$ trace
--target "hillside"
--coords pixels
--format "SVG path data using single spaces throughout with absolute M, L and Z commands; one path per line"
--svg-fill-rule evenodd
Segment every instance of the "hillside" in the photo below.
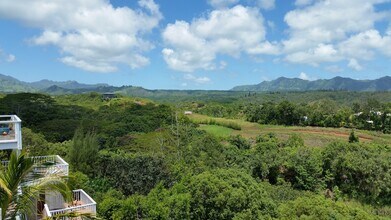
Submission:
M 40 90 L 48 88 L 54 86 L 60 87 L 66 89 L 89 89 L 93 88 L 109 86 L 108 84 L 102 84 L 104 83 L 98 84 L 85 84 L 79 83 L 76 81 L 63 81 L 65 82 L 54 81 L 48 80 L 44 79 L 46 80 L 42 80 L 35 82 L 29 83 L 29 85 L 35 88 Z
M 356 91 L 391 91 L 391 76 L 387 76 L 374 80 L 356 80 L 349 78 L 337 77 L 330 79 L 323 79 L 312 81 L 304 80 L 297 78 L 289 78 L 281 77 L 275 80 L 262 82 L 256 85 L 248 85 L 238 86 L 231 89 L 233 91 L 303 91 L 326 90 L 330 90 L 337 91 L 335 90 Z
M 31 87 L 28 83 L 20 81 L 10 76 L 0 74 L 0 92 L 7 93 L 26 92 L 31 92 L 35 91 L 35 89 Z

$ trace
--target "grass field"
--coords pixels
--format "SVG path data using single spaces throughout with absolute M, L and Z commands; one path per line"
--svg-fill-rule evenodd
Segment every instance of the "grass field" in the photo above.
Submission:
M 310 127 L 289 126 L 267 125 L 262 125 L 255 123 L 253 123 L 238 119 L 232 119 L 216 118 L 198 114 L 193 114 L 188 116 L 194 123 L 203 122 L 201 121 L 210 120 L 233 122 L 239 124 L 242 128 L 240 131 L 234 130 L 220 126 L 206 125 L 201 125 L 200 129 L 204 130 L 214 135 L 221 137 L 226 137 L 230 135 L 241 135 L 246 138 L 254 138 L 261 134 L 266 134 L 272 132 L 276 134 L 279 139 L 285 140 L 292 134 L 298 134 L 303 138 L 306 145 L 311 146 L 324 146 L 333 141 L 348 141 L 348 139 L 351 129 L 341 128 L 332 128 Z M 355 132 L 359 137 L 360 141 L 367 142 L 372 142 L 384 144 L 391 144 L 391 135 L 387 135 L 380 132 L 357 130 Z
M 234 130 L 230 128 L 225 127 L 217 125 L 200 125 L 200 129 L 205 131 L 216 136 L 217 137 L 224 137 L 222 138 L 228 137 L 232 134 Z

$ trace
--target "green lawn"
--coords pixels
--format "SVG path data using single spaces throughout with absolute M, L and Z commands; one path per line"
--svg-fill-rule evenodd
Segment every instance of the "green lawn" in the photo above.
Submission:
M 228 137 L 232 134 L 233 130 L 234 129 L 227 128 L 222 126 L 214 125 L 200 125 L 199 129 L 206 131 L 206 132 L 211 134 L 217 137 L 224 137 L 222 138 Z

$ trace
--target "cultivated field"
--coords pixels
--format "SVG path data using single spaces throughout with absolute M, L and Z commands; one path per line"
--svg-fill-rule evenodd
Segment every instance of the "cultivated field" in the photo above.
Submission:
M 341 128 L 331 128 L 309 127 L 289 126 L 267 125 L 262 125 L 255 123 L 248 122 L 238 119 L 234 119 L 216 118 L 198 114 L 194 114 L 187 116 L 195 123 L 200 124 L 200 129 L 207 131 L 207 132 L 219 137 L 226 137 L 239 134 L 246 138 L 254 138 L 260 134 L 275 133 L 279 139 L 286 140 L 291 134 L 295 133 L 301 136 L 304 140 L 306 145 L 311 146 L 324 146 L 333 141 L 348 141 L 348 139 L 351 129 Z M 389 144 L 391 143 L 391 135 L 384 134 L 380 132 L 357 130 L 354 131 L 359 137 L 360 141 L 365 142 L 371 142 Z M 223 126 L 215 125 L 208 125 L 202 124 L 206 121 L 210 121 L 211 120 L 222 124 L 235 123 L 241 126 L 241 130 L 234 130 Z

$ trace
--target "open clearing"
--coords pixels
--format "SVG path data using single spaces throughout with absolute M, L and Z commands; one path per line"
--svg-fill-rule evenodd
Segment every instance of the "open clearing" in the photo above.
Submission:
M 212 120 L 224 122 L 233 122 L 239 124 L 242 129 L 240 130 L 233 130 L 222 126 L 210 125 L 201 125 L 199 128 L 219 137 L 227 137 L 230 135 L 241 135 L 246 138 L 254 138 L 260 134 L 275 133 L 279 139 L 285 140 L 292 134 L 298 134 L 303 138 L 306 145 L 311 146 L 324 146 L 333 141 L 348 141 L 348 139 L 351 129 L 343 128 L 334 128 L 312 127 L 287 126 L 271 125 L 262 125 L 245 121 L 240 119 L 232 119 L 218 118 L 197 114 L 187 115 L 195 124 L 207 120 Z M 371 131 L 355 130 L 355 134 L 359 136 L 360 141 L 367 142 L 371 142 L 385 144 L 391 144 L 391 135 L 385 134 L 378 132 Z
M 218 137 L 224 137 L 222 138 L 228 137 L 233 134 L 233 129 L 232 129 L 217 125 L 200 125 L 200 129 L 212 134 Z

